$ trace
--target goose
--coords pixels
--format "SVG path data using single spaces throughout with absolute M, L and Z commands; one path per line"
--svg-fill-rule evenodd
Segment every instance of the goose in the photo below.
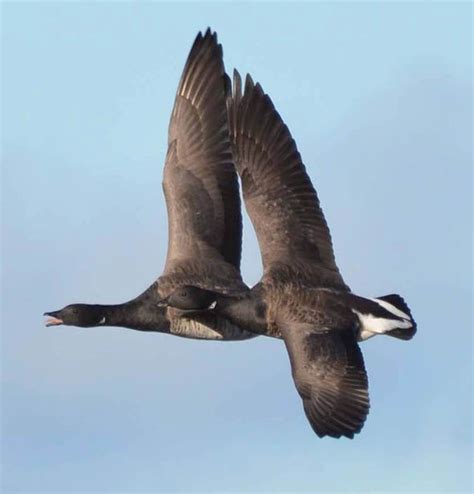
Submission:
M 319 437 L 352 438 L 361 431 L 369 411 L 368 379 L 359 343 L 378 334 L 385 334 L 405 340 L 412 338 L 416 331 L 416 324 L 405 301 L 395 294 L 373 298 L 362 297 L 352 293 L 336 265 L 330 233 L 316 193 L 289 130 L 276 110 L 269 96 L 247 75 L 243 92 L 240 74 L 234 70 L 233 90 L 227 101 L 229 126 L 235 165 L 241 180 L 245 205 L 256 232 L 263 264 L 263 277 L 251 290 L 234 295 L 192 286 L 178 287 L 160 303 L 168 306 L 214 313 L 257 334 L 283 339 L 288 353 L 294 382 L 302 400 L 305 413 L 312 428 Z
M 168 215 L 168 249 L 163 273 L 153 284 L 137 297 L 127 302 L 114 305 L 84 304 L 71 304 L 60 310 L 45 312 L 47 326 L 67 325 L 82 327 L 115 326 L 144 331 L 155 331 L 189 338 L 217 340 L 243 340 L 257 336 L 213 313 L 187 314 L 175 309 L 157 306 L 157 302 L 181 285 L 191 285 L 228 294 L 248 290 L 241 277 L 240 270 L 242 227 L 238 179 L 233 165 L 227 123 L 226 96 L 230 88 L 230 81 L 224 70 L 222 47 L 217 41 L 217 34 L 208 28 L 204 35 L 200 32 L 197 36 L 188 56 L 178 87 L 169 125 L 167 157 L 165 162 L 163 183 Z

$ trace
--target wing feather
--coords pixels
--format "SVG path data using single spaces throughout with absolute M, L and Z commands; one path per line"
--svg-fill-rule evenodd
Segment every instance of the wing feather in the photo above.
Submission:
M 297 277 L 315 286 L 348 290 L 336 265 L 330 233 L 313 186 L 303 164 L 295 143 L 287 127 L 282 120 L 269 97 L 259 84 L 254 84 L 250 76 L 246 77 L 244 91 L 239 73 L 234 71 L 233 91 L 227 100 L 229 127 L 236 168 L 241 178 L 245 204 L 257 234 L 264 267 L 264 277 L 276 277 L 297 271 Z
M 296 387 L 303 401 L 304 410 L 313 429 L 319 437 L 329 436 L 338 438 L 342 436 L 351 438 L 361 430 L 368 414 L 369 408 L 368 381 L 362 355 L 352 330 L 335 330 L 323 332 L 313 330 L 308 324 L 284 324 L 279 326 L 289 354 L 292 372 Z
M 204 35 L 198 34 L 188 57 L 178 88 L 169 126 L 169 145 L 165 166 L 163 183 L 168 213 L 169 231 L 168 252 L 164 273 L 165 277 L 190 264 L 194 258 L 202 259 L 207 273 L 211 269 L 240 281 L 240 264 L 242 229 L 238 180 L 233 164 L 227 124 L 226 99 L 231 86 L 224 70 L 221 45 L 217 41 L 217 36 L 208 29 Z

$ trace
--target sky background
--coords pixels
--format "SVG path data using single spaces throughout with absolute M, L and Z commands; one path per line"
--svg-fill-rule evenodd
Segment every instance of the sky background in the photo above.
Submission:
M 2 3 L 2 333 L 2 492 L 346 492 L 470 492 L 472 485 L 472 337 L 471 5 L 467 2 L 319 3 L 30 3 Z M 263 85 L 295 137 L 331 229 L 339 268 L 354 292 L 368 297 L 400 292 L 408 302 L 418 323 L 418 334 L 410 343 L 380 336 L 362 345 L 369 376 L 372 408 L 363 431 L 353 441 L 316 438 L 306 420 L 290 374 L 288 359 L 282 342 L 264 338 L 238 343 L 202 342 L 115 328 L 44 328 L 41 314 L 73 302 L 114 303 L 134 298 L 161 273 L 167 246 L 167 222 L 161 184 L 169 118 L 179 77 L 195 35 L 209 25 L 218 32 L 227 68 L 248 72 Z M 262 272 L 253 230 L 246 220 L 242 269 L 246 283 L 255 284 Z

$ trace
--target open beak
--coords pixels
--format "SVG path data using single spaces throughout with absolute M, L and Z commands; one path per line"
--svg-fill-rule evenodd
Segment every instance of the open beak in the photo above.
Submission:
M 49 316 L 45 323 L 46 327 L 61 325 L 63 324 L 63 320 L 62 320 L 59 318 L 55 317 L 56 312 L 46 312 L 42 315 L 47 316 Z

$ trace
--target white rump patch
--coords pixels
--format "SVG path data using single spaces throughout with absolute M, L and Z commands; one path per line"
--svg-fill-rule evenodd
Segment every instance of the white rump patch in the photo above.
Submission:
M 358 316 L 361 327 L 359 338 L 361 342 L 378 334 L 382 334 L 395 329 L 408 329 L 412 327 L 411 321 L 408 316 L 392 306 L 391 306 L 400 313 L 404 314 L 403 321 L 376 317 L 371 314 L 363 314 L 355 310 L 352 311 Z

